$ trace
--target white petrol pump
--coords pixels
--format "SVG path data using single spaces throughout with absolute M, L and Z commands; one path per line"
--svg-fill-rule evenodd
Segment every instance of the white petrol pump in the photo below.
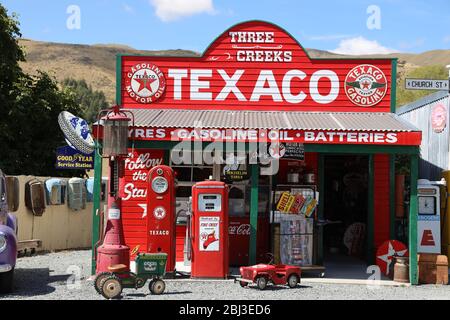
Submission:
M 441 254 L 441 234 L 440 211 L 440 187 L 438 186 L 444 183 L 441 181 L 434 182 L 424 179 L 418 179 L 418 222 L 417 231 L 418 253 L 432 253 Z

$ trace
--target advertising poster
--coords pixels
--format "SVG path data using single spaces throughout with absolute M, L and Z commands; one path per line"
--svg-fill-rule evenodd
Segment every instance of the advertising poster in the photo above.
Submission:
M 219 251 L 220 232 L 219 225 L 220 221 L 220 217 L 199 217 L 200 239 L 199 243 L 200 247 L 200 251 Z
M 63 169 L 84 170 L 90 170 L 94 168 L 94 153 L 88 155 L 81 152 L 69 146 L 63 146 L 58 148 L 56 152 L 57 158 L 55 165 L 56 169 Z
M 147 202 L 148 174 L 151 169 L 155 166 L 163 164 L 164 150 L 146 149 L 134 149 L 129 148 L 129 153 L 133 152 L 132 157 L 125 159 L 125 174 L 121 184 L 123 189 L 122 206 L 122 219 L 125 239 L 126 243 L 130 248 L 130 254 L 131 260 L 139 252 L 145 251 L 147 244 L 147 231 L 145 222 L 147 218 Z M 148 213 L 160 216 L 164 215 L 162 211 L 154 212 L 152 211 Z

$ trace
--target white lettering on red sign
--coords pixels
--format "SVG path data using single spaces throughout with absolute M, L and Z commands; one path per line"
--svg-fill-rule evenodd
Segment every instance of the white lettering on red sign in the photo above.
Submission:
M 241 77 L 245 74 L 246 70 L 236 70 L 232 76 L 222 69 L 212 70 L 214 69 L 169 69 L 168 73 L 168 77 L 173 79 L 173 100 L 183 100 L 182 92 L 186 91 L 186 86 L 189 86 L 190 100 L 207 101 L 225 101 L 229 94 L 233 93 L 238 100 L 244 102 L 248 101 L 255 102 L 259 102 L 261 98 L 266 96 L 271 98 L 275 102 L 287 102 L 293 104 L 297 104 L 303 102 L 308 96 L 303 90 L 294 95 L 291 90 L 293 79 L 303 80 L 307 77 L 306 73 L 298 69 L 288 70 L 284 75 L 282 81 L 278 83 L 272 70 L 260 70 L 258 78 L 254 84 L 251 95 L 246 97 L 239 88 L 238 83 Z M 312 74 L 308 84 L 311 97 L 314 101 L 320 104 L 328 104 L 334 102 L 339 94 L 339 79 L 336 73 L 331 70 L 318 70 Z M 220 92 L 214 97 L 211 89 L 211 82 L 214 74 L 218 74 L 224 82 Z M 327 80 L 330 84 L 330 91 L 322 95 L 319 91 L 319 82 Z M 182 79 L 189 77 L 189 84 Z
M 379 133 L 357 132 L 304 132 L 304 142 L 324 142 L 331 143 L 329 142 L 350 143 L 387 143 L 392 144 L 397 142 L 397 133 Z
M 170 234 L 169 230 L 149 230 L 149 235 L 154 236 L 168 236 Z
M 147 95 L 156 90 L 157 76 L 149 71 L 155 70 L 156 74 L 162 73 L 167 89 L 159 93 L 158 101 L 149 101 L 135 98 L 126 86 L 122 84 L 123 104 L 133 108 L 151 107 L 152 103 L 155 108 L 208 110 L 212 109 L 241 110 L 279 110 L 280 108 L 298 111 L 317 111 L 321 110 L 334 111 L 357 111 L 364 107 L 376 107 L 376 112 L 390 112 L 390 80 L 392 73 L 392 61 L 388 59 L 367 60 L 355 59 L 312 59 L 292 36 L 277 26 L 259 21 L 241 23 L 225 32 L 212 43 L 201 57 L 122 56 L 122 77 L 129 80 L 138 67 L 150 66 L 146 73 L 139 69 L 133 83 L 137 92 Z M 148 135 L 143 131 L 138 131 L 135 135 Z
M 155 166 L 163 164 L 163 159 L 162 152 L 158 150 L 156 151 L 149 151 L 141 150 L 134 153 L 133 157 L 125 159 L 125 168 L 126 174 L 125 183 L 123 189 L 124 196 L 122 200 L 140 199 L 145 201 L 147 194 L 147 184 L 149 170 Z M 161 129 L 164 134 L 165 137 L 165 130 Z
M 229 234 L 232 235 L 240 235 L 249 236 L 251 232 L 251 228 L 250 224 L 241 224 L 237 225 L 230 225 L 229 228 Z

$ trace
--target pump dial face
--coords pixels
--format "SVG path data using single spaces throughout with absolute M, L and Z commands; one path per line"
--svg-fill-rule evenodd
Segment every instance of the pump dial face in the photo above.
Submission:
M 419 206 L 419 214 L 430 215 L 432 215 L 436 213 L 435 208 L 435 197 L 425 196 L 419 196 L 418 202 Z
M 157 177 L 152 180 L 152 188 L 155 193 L 160 194 L 161 194 L 167 191 L 168 187 L 168 182 L 166 178 L 162 177 Z

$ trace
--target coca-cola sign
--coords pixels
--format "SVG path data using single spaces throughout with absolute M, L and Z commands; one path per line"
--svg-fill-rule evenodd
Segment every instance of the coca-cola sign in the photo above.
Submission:
M 242 223 L 234 224 L 232 223 L 229 227 L 229 235 L 248 236 L 249 236 L 251 232 L 251 228 L 250 224 L 240 224 Z

